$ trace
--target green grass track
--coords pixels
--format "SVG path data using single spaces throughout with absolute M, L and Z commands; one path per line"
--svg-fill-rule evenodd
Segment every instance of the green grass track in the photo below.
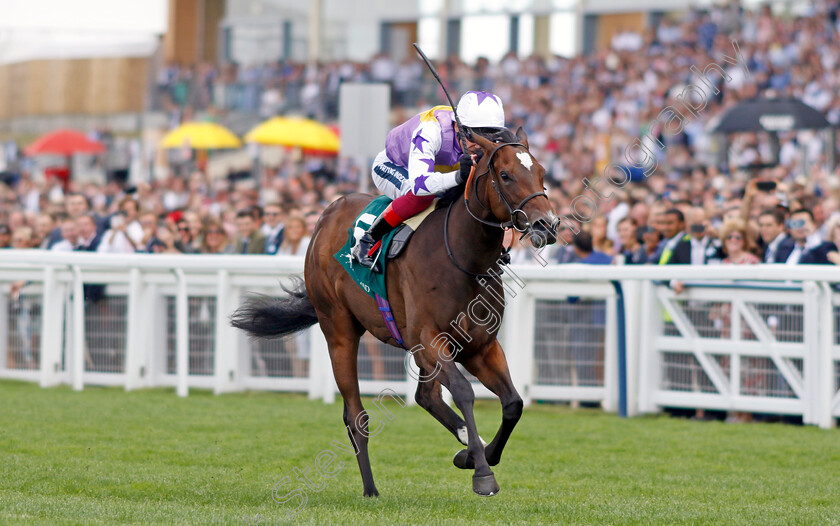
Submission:
M 285 524 L 575 524 L 748 524 L 840 524 L 840 431 L 775 424 L 731 424 L 652 417 L 624 419 L 600 411 L 536 404 L 526 410 L 495 473 L 502 492 L 491 498 L 477 497 L 471 490 L 471 472 L 455 469 L 450 460 L 460 445 L 421 408 L 386 404 L 394 416 L 371 441 L 372 469 L 381 497 L 365 500 L 354 455 L 329 444 L 334 440 L 350 447 L 341 419 L 342 404 L 327 405 L 296 395 L 252 392 L 219 396 L 197 390 L 181 400 L 170 390 L 125 391 L 113 388 L 90 388 L 76 393 L 65 387 L 42 389 L 33 384 L 3 381 L 0 387 L 0 524 L 243 524 Z M 480 432 L 489 441 L 501 419 L 498 401 L 480 401 L 475 408 Z M 302 499 L 280 504 L 272 498 L 272 487 L 286 475 L 294 482 L 280 488 L 278 499 L 296 487 L 306 492 L 307 502 L 290 521 L 287 517 Z M 336 454 L 331 470 L 344 463 L 341 472 L 328 480 L 315 473 L 317 455 L 326 449 Z M 322 491 L 306 490 L 295 478 L 294 469 L 305 470 Z

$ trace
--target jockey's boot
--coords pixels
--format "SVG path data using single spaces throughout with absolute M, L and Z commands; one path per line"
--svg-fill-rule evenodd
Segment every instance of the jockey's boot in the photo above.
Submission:
M 387 221 L 386 216 L 390 209 L 390 206 L 377 217 L 352 250 L 352 255 L 361 265 L 371 269 L 375 272 L 381 272 L 382 268 L 381 257 L 377 259 L 377 253 L 379 252 L 382 238 L 392 230 L 393 226 Z

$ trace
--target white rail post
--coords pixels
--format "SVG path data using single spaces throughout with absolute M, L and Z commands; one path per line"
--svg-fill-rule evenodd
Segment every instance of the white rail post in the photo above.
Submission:
M 241 390 L 243 374 L 240 365 L 236 330 L 229 323 L 228 316 L 236 307 L 237 297 L 231 285 L 230 273 L 225 269 L 218 271 L 216 298 L 215 340 L 214 363 L 214 393 L 219 394 Z
M 127 299 L 127 324 L 125 370 L 125 390 L 129 391 L 138 388 L 142 381 L 141 375 L 143 346 L 142 338 L 145 316 L 141 315 L 142 311 L 142 287 L 140 270 L 136 267 L 131 267 L 129 274 L 129 287 Z
M 331 375 L 331 367 L 329 357 L 329 352 L 327 343 L 319 324 L 315 324 L 312 328 L 310 335 L 309 389 L 308 390 L 308 399 L 315 400 L 321 398 L 326 403 L 333 403 L 335 399 L 335 393 L 334 382 Z
M 654 394 L 659 390 L 661 385 L 659 369 L 660 361 L 659 351 L 655 343 L 661 331 L 662 315 L 663 311 L 656 298 L 655 285 L 649 280 L 642 280 L 641 285 L 640 334 L 638 352 L 638 413 L 653 413 L 659 410 L 654 400 Z
M 73 340 L 72 367 L 73 389 L 77 391 L 83 390 L 84 383 L 83 380 L 86 350 L 85 347 L 85 323 L 83 279 L 79 265 L 72 265 L 72 271 L 74 276 L 73 289 Z
M 833 292 L 828 282 L 820 281 L 819 285 L 821 294 L 819 304 L 820 308 L 819 315 L 818 364 L 818 376 L 817 387 L 814 391 L 819 403 L 816 421 L 819 427 L 827 429 L 835 427 L 836 421 L 832 415 L 834 392 L 834 372 L 833 353 L 835 325 L 834 320 Z
M 622 280 L 621 284 L 624 297 L 625 321 L 625 372 L 626 376 L 625 380 L 627 413 L 628 418 L 639 414 L 639 370 L 640 340 L 642 329 L 642 319 L 641 282 L 637 280 Z
M 7 335 L 9 334 L 8 326 L 9 308 L 9 297 L 4 286 L 0 286 L 0 335 L 4 335 L 0 339 L 0 371 L 6 370 L 8 366 L 8 339 Z
M 143 360 L 144 364 L 145 386 L 150 387 L 157 387 L 163 384 L 162 380 L 168 373 L 167 326 L 166 322 L 168 305 L 160 287 L 153 282 L 148 284 L 144 287 L 143 300 L 145 322 L 143 336 L 145 342 Z
M 63 326 L 64 288 L 57 280 L 55 266 L 45 266 L 44 271 L 42 298 L 42 313 L 40 351 L 40 387 L 51 387 L 61 383 L 61 358 L 63 330 L 55 329 Z
M 176 307 L 176 352 L 177 386 L 177 395 L 181 397 L 186 397 L 189 393 L 188 383 L 189 365 L 189 333 L 188 302 L 186 277 L 182 268 L 174 269 L 177 280 Z
M 820 339 L 819 333 L 820 329 L 819 325 L 822 320 L 820 314 L 819 289 L 814 281 L 806 281 L 802 283 L 803 296 L 803 341 L 805 353 L 803 367 L 803 424 L 819 424 L 818 418 L 820 401 L 819 396 L 820 391 L 819 384 L 821 375 L 819 369 L 822 364 L 820 359 L 822 354 L 819 349 Z
M 523 402 L 526 407 L 531 404 L 531 387 L 534 383 L 535 331 L 535 316 L 536 300 L 526 281 L 526 287 L 518 291 L 515 297 L 505 293 L 506 302 L 505 315 L 502 322 L 505 326 L 503 347 L 511 375 L 511 379 Z M 497 308 L 499 303 L 489 294 L 484 294 L 485 301 Z
M 604 399 L 601 407 L 608 412 L 618 412 L 619 387 L 618 374 L 618 346 L 617 341 L 618 337 L 617 292 L 613 292 L 605 298 L 604 355 L 603 359 L 604 391 Z

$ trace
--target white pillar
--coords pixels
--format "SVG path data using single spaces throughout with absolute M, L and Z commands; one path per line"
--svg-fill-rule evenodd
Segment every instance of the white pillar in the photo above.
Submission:
M 129 278 L 129 288 L 127 300 L 127 328 L 125 366 L 125 387 L 126 391 L 138 388 L 141 384 L 142 353 L 146 347 L 143 340 L 143 330 L 144 318 L 141 304 L 142 288 L 140 271 L 136 267 L 130 269 Z
M 62 337 L 64 331 L 55 329 L 63 326 L 64 286 L 57 281 L 55 267 L 47 266 L 44 270 L 44 275 L 42 297 L 42 316 L 40 350 L 40 387 L 51 387 L 59 384 L 62 376 L 61 367 Z
M 72 269 L 74 277 L 73 290 L 73 342 L 72 367 L 73 389 L 77 391 L 83 390 L 84 361 L 86 352 L 85 345 L 85 334 L 84 295 L 81 268 L 77 265 L 73 265 Z
M 185 398 L 188 394 L 189 338 L 188 300 L 186 282 L 186 277 L 182 269 L 176 267 L 175 272 L 177 279 L 176 308 L 176 356 L 177 388 L 177 395 Z
M 322 14 L 323 0 L 310 0 L 308 52 L 308 59 L 310 63 L 316 63 L 321 57 L 322 25 Z
M 238 297 L 231 285 L 230 273 L 226 270 L 219 270 L 216 297 L 214 371 L 215 378 L 214 394 L 242 390 L 243 373 L 240 364 L 236 330 L 229 323 L 228 316 L 235 309 Z

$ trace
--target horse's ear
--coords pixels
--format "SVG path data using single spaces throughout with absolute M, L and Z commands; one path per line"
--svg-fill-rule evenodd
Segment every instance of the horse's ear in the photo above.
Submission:
M 487 153 L 491 152 L 496 146 L 496 144 L 482 136 L 474 132 L 472 132 L 470 140 L 477 144 Z
M 522 144 L 527 148 L 529 148 L 528 139 L 527 141 L 527 136 L 523 128 L 523 127 L 520 126 L 517 130 L 516 132 L 516 136 L 520 143 Z

